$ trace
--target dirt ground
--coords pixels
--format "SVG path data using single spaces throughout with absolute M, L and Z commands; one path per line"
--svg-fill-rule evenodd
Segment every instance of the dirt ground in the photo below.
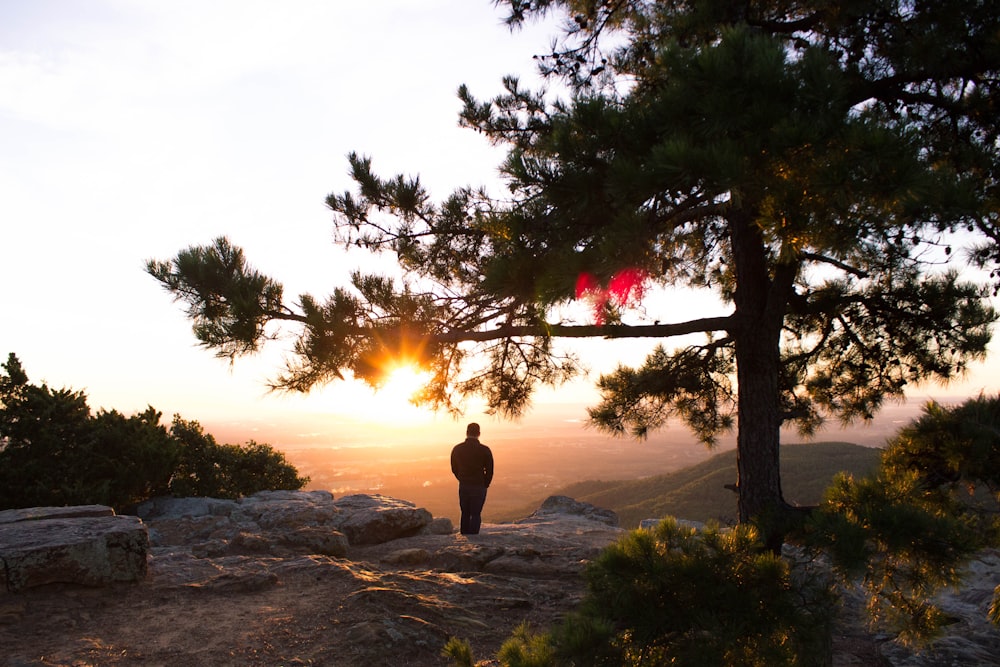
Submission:
M 527 573 L 522 576 L 476 572 L 449 572 L 381 563 L 388 551 L 415 553 L 440 546 L 437 542 L 462 540 L 457 536 L 433 536 L 352 553 L 350 560 L 316 556 L 243 562 L 238 575 L 224 573 L 191 583 L 157 575 L 155 566 L 146 582 L 100 589 L 53 585 L 16 594 L 0 595 L 0 667 L 55 666 L 144 665 L 155 666 L 316 665 L 382 667 L 450 665 L 441 654 L 442 645 L 453 635 L 469 641 L 478 660 L 488 660 L 514 628 L 526 621 L 539 629 L 551 624 L 576 604 L 583 592 L 581 578 L 565 572 Z M 837 666 L 883 664 L 870 637 L 857 633 L 836 638 Z

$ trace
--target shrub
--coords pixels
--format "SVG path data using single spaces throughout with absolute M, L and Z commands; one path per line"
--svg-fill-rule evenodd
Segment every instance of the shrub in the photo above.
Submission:
M 827 584 L 814 576 L 794 579 L 788 563 L 763 547 L 754 528 L 746 524 L 724 531 L 713 525 L 702 531 L 680 526 L 672 519 L 666 519 L 654 531 L 640 530 L 631 532 L 603 552 L 587 569 L 588 595 L 579 613 L 566 621 L 556 633 L 557 653 L 577 664 L 610 665 L 708 665 L 759 666 L 823 664 L 829 652 L 830 625 L 833 617 L 833 597 Z M 607 637 L 611 640 L 603 647 L 595 646 L 594 637 Z
M 267 489 L 300 489 L 308 482 L 270 445 L 249 442 L 246 446 L 220 445 L 195 422 L 187 422 L 176 415 L 170 431 L 160 424 L 162 414 L 151 407 L 129 418 L 116 411 L 100 411 L 92 416 L 84 393 L 66 389 L 52 390 L 46 384 L 32 385 L 15 354 L 10 354 L 0 374 L 0 509 L 51 505 L 104 504 L 122 511 L 150 497 L 167 494 L 236 497 Z
M 763 546 L 754 527 L 745 524 L 726 531 L 712 525 L 703 531 L 682 527 L 674 520 L 666 519 L 654 531 L 634 530 L 603 551 L 586 569 L 587 595 L 579 608 L 549 633 L 534 633 L 523 624 L 503 644 L 496 657 L 503 667 L 553 667 L 561 665 L 614 667 L 726 665 L 732 667 L 800 667 L 829 664 L 835 598 L 830 587 L 831 579 L 805 567 L 793 570 L 787 562 Z M 446 652 L 460 666 L 459 654 Z
M 466 641 L 452 636 L 442 649 L 442 656 L 452 659 L 454 667 L 473 667 L 474 663 L 473 653 L 470 644 Z
M 177 496 L 207 496 L 225 498 L 236 498 L 265 490 L 299 490 L 308 482 L 308 478 L 299 477 L 294 466 L 288 463 L 284 455 L 269 445 L 251 441 L 242 446 L 216 443 L 214 437 L 204 431 L 198 422 L 183 420 L 179 415 L 174 417 L 171 434 L 179 444 L 179 457 L 169 488 L 171 494 Z
M 845 583 L 859 582 L 867 597 L 871 624 L 880 630 L 894 633 L 906 643 L 921 643 L 935 636 L 948 619 L 931 601 L 941 587 L 960 585 L 963 564 L 980 549 L 997 544 L 997 490 L 1000 486 L 1000 397 L 978 397 L 951 409 L 932 403 L 926 406 L 922 416 L 899 431 L 886 445 L 878 471 L 861 479 L 840 475 L 827 492 L 826 499 L 806 525 L 805 541 L 829 555 Z M 1000 613 L 990 617 L 1000 621 Z
M 554 655 L 551 641 L 547 635 L 532 632 L 530 626 L 525 622 L 518 626 L 510 637 L 502 644 L 497 656 L 500 663 L 506 667 L 548 667 L 553 664 Z

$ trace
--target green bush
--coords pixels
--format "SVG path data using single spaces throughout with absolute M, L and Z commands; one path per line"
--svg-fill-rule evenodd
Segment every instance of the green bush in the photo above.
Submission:
M 455 667 L 473 667 L 474 661 L 472 650 L 470 645 L 467 641 L 453 637 L 448 640 L 442 650 L 442 656 L 452 660 Z
M 203 432 L 199 424 L 175 417 L 170 431 L 160 424 L 162 414 L 151 407 L 141 413 L 127 417 L 114 410 L 91 413 L 84 393 L 32 384 L 16 356 L 11 353 L 0 377 L 0 509 L 21 507 L 102 504 L 123 511 L 148 498 L 160 495 L 197 495 L 234 498 L 267 489 L 301 489 L 307 482 L 283 456 L 269 445 L 250 442 L 243 446 L 217 444 L 212 436 Z
M 263 490 L 280 489 L 300 489 L 308 482 L 308 478 L 299 477 L 295 468 L 286 461 L 284 454 L 275 450 L 269 445 L 251 441 L 242 446 L 225 444 L 221 445 L 195 421 L 187 421 L 175 416 L 170 432 L 179 445 L 179 458 L 169 485 L 170 494 L 177 496 L 207 496 L 223 498 L 237 498 Z
M 559 653 L 576 664 L 625 665 L 707 665 L 762 666 L 824 664 L 828 653 L 834 600 L 827 584 L 819 578 L 803 577 L 794 580 L 788 562 L 763 548 L 755 528 L 746 524 L 724 531 L 713 525 L 701 531 L 681 526 L 669 518 L 652 531 L 632 531 L 602 553 L 587 569 L 588 595 L 578 616 L 569 619 L 555 635 Z M 612 630 L 609 645 L 597 652 L 588 633 Z M 584 622 L 587 633 L 573 626 Z
M 931 601 L 941 587 L 960 585 L 963 564 L 979 550 L 997 544 L 997 493 L 1000 477 L 1000 398 L 977 397 L 951 409 L 932 403 L 926 406 L 922 416 L 899 431 L 882 452 L 880 467 L 874 474 L 858 479 L 842 474 L 827 491 L 826 499 L 807 523 L 804 539 L 809 545 L 827 554 L 846 583 L 859 582 L 867 596 L 871 624 L 909 643 L 920 643 L 934 637 L 948 620 Z M 990 617 L 1000 621 L 1000 613 Z
M 763 547 L 753 526 L 742 525 L 726 531 L 712 525 L 701 531 L 680 526 L 674 519 L 666 519 L 654 531 L 634 530 L 603 551 L 586 569 L 587 595 L 579 608 L 549 633 L 532 633 L 526 625 L 520 626 L 504 643 L 496 656 L 503 667 L 601 666 L 614 667 L 726 665 L 730 667 L 800 667 L 828 664 L 835 600 L 829 578 L 805 569 L 793 570 L 786 561 Z
M 532 632 L 530 627 L 527 623 L 523 623 L 516 628 L 511 637 L 502 644 L 497 656 L 500 663 L 506 667 L 548 667 L 553 664 L 554 656 L 552 644 L 548 636 Z

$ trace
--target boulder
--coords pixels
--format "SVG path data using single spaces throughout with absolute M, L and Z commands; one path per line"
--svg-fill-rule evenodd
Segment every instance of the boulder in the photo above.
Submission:
M 436 517 L 422 529 L 420 533 L 432 535 L 449 535 L 455 532 L 455 529 L 453 523 L 449 517 Z
M 149 522 L 150 538 L 156 554 L 185 548 L 198 557 L 215 558 L 225 555 L 251 554 L 284 557 L 294 554 L 312 554 L 343 557 L 351 544 L 378 544 L 419 533 L 447 535 L 455 530 L 448 518 L 434 519 L 428 511 L 408 502 L 379 495 L 358 494 L 335 500 L 329 491 L 263 491 L 235 501 L 206 498 L 162 498 L 143 503 L 136 511 Z
M 237 501 L 233 500 L 204 497 L 186 497 L 182 498 L 166 497 L 159 497 L 140 503 L 136 510 L 136 515 L 145 520 L 167 518 L 183 518 L 213 516 L 228 516 L 237 506 Z
M 340 511 L 334 504 L 332 493 L 325 491 L 264 491 L 238 500 L 238 507 L 231 518 L 240 523 L 251 522 L 255 523 L 263 529 L 281 532 L 302 527 L 332 527 Z
M 533 523 L 546 522 L 556 519 L 580 519 L 600 523 L 614 527 L 619 526 L 618 514 L 610 510 L 596 507 L 588 503 L 578 501 L 567 496 L 558 495 L 548 497 L 536 511 L 517 523 Z
M 216 558 L 228 555 L 248 555 L 285 557 L 296 554 L 316 554 L 340 557 L 346 555 L 348 540 L 335 526 L 339 511 L 333 504 L 333 495 L 326 491 L 263 491 L 238 500 L 207 498 L 158 498 L 139 505 L 137 512 L 149 522 L 151 543 L 157 556 L 183 548 L 198 558 Z
M 100 586 L 118 582 L 136 582 L 146 577 L 149 539 L 146 527 L 138 517 L 115 515 L 111 508 L 102 506 L 83 506 L 75 508 L 33 508 L 26 510 L 8 510 L 0 514 L 0 590 L 16 591 L 52 583 L 63 583 Z
M 432 523 L 433 517 L 426 509 L 418 508 L 412 503 L 380 495 L 356 494 L 339 499 L 333 503 L 341 511 L 338 528 L 345 534 L 352 545 L 379 544 L 403 537 L 415 535 Z
M 286 532 L 282 536 L 282 543 L 291 547 L 300 552 L 338 557 L 342 557 L 347 554 L 348 546 L 348 540 L 342 533 L 313 526 L 303 526 L 297 529 Z

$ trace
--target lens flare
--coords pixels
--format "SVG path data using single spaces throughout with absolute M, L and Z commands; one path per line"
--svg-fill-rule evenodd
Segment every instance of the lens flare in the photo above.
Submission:
M 638 268 L 626 268 L 613 275 L 608 283 L 607 287 L 602 286 L 596 277 L 588 273 L 581 273 L 578 277 L 576 283 L 576 299 L 590 302 L 596 322 L 601 325 L 604 321 L 605 309 L 609 304 L 621 308 L 635 307 L 640 303 L 646 292 L 647 272 Z

